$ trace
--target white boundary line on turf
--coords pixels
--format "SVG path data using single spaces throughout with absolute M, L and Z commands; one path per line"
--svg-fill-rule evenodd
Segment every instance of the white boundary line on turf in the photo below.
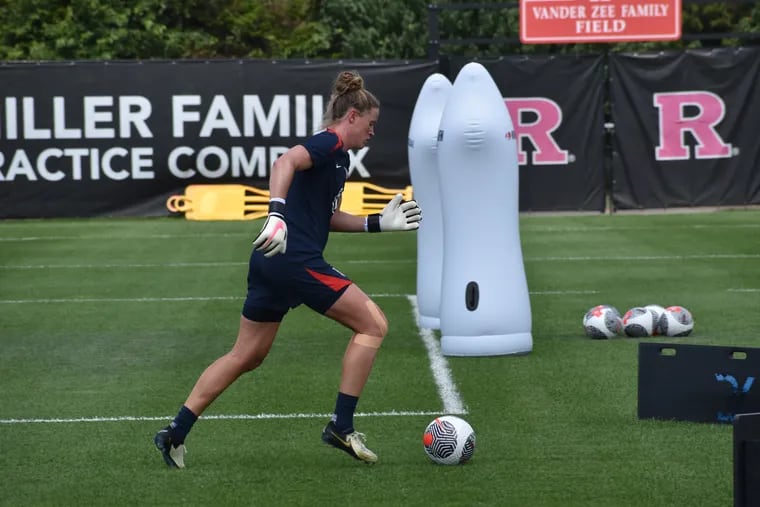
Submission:
M 242 294 L 237 296 L 188 296 L 166 297 L 146 297 L 124 298 L 52 298 L 30 299 L 12 299 L 4 300 L 0 299 L 0 304 L 39 304 L 62 303 L 69 304 L 92 303 L 127 302 L 139 303 L 154 302 L 182 302 L 243 300 L 245 296 Z M 592 290 L 571 290 L 567 291 L 533 291 L 529 293 L 532 295 L 587 295 L 597 294 L 600 292 Z M 369 296 L 376 298 L 387 298 L 410 297 L 410 294 L 376 293 Z
M 216 261 L 209 262 L 148 263 L 85 264 L 43 264 L 35 265 L 31 264 L 23 265 L 0 265 L 0 269 L 7 270 L 26 270 L 49 269 L 128 269 L 151 268 L 187 268 L 210 267 L 238 267 L 247 266 L 249 262 L 235 261 L 224 262 Z M 410 264 L 417 261 L 413 260 L 400 259 L 394 260 L 364 259 L 362 260 L 342 260 L 334 261 L 335 264 Z
M 245 294 L 236 296 L 190 296 L 168 297 L 150 297 L 128 298 L 59 298 L 37 299 L 5 300 L 0 300 L 0 304 L 23 304 L 46 303 L 90 303 L 113 302 L 134 302 L 138 303 L 147 302 L 182 302 L 205 301 L 244 300 Z M 381 298 L 390 297 L 406 297 L 406 294 L 371 294 L 371 297 Z
M 577 232 L 602 232 L 610 230 L 619 231 L 634 231 L 660 229 L 664 227 L 683 229 L 709 229 L 718 228 L 722 229 L 733 228 L 737 229 L 748 228 L 759 228 L 760 224 L 755 223 L 739 224 L 675 224 L 644 226 L 626 226 L 621 224 L 598 226 L 542 226 L 538 224 L 521 224 L 521 230 L 525 232 L 538 233 Z M 105 234 L 75 235 L 23 236 L 12 236 L 0 237 L 0 242 L 50 241 L 69 240 L 92 240 L 96 241 L 111 240 L 155 239 L 200 238 L 227 237 L 250 237 L 252 232 L 246 231 L 241 232 L 182 234 L 145 234 L 121 235 L 117 236 Z
M 457 414 L 462 415 L 468 413 L 465 407 L 457 387 L 452 378 L 448 363 L 445 357 L 442 353 L 440 347 L 433 330 L 420 327 L 419 334 L 427 349 L 430 366 L 441 399 L 443 403 L 443 412 L 446 414 Z M 408 295 L 407 297 L 412 307 L 414 320 L 419 323 L 419 312 L 416 295 Z
M 16 236 L 0 237 L 0 242 L 13 242 L 18 241 L 22 242 L 31 241 L 49 241 L 72 240 L 93 240 L 97 241 L 106 240 L 122 240 L 145 239 L 167 239 L 190 238 L 204 238 L 250 236 L 248 232 L 242 232 L 238 233 L 211 233 L 189 234 L 164 234 L 130 235 L 117 236 L 109 235 L 96 235 L 74 236 L 55 235 L 47 236 Z
M 75 269 L 125 269 L 158 268 L 239 267 L 247 265 L 247 261 L 230 261 L 226 262 L 218 261 L 210 261 L 208 262 L 178 262 L 156 263 L 120 263 L 98 264 L 34 264 L 16 265 L 10 264 L 0 265 L 0 270 Z M 755 259 L 760 258 L 760 254 L 695 254 L 691 255 L 636 256 L 572 256 L 524 257 L 524 262 L 576 262 L 599 261 L 651 261 L 658 260 L 663 261 L 741 259 Z M 409 259 L 382 260 L 378 259 L 332 260 L 336 264 L 411 264 L 417 260 Z
M 128 416 L 72 418 L 38 418 L 0 419 L 0 425 L 47 423 L 88 423 L 140 421 L 170 421 L 173 416 Z M 261 420 L 284 419 L 322 419 L 329 418 L 332 414 L 310 413 L 301 413 L 279 414 L 261 413 L 263 414 L 211 414 L 201 416 L 205 420 Z M 424 411 L 399 411 L 395 411 L 356 413 L 354 417 L 380 417 L 403 416 L 439 416 L 440 412 Z
M 604 261 L 646 261 L 661 260 L 666 261 L 699 260 L 740 259 L 753 259 L 760 258 L 760 254 L 695 254 L 691 255 L 634 256 L 572 256 L 564 257 L 560 256 L 538 257 L 525 257 L 524 262 L 549 262 Z

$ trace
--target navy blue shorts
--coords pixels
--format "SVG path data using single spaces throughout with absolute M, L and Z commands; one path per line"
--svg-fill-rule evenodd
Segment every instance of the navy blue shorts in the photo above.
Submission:
M 308 261 L 304 263 L 295 263 L 282 254 L 276 255 L 268 259 L 259 252 L 253 252 L 249 264 L 247 297 L 243 306 L 242 315 L 250 320 L 260 322 L 280 322 L 289 309 L 304 304 L 323 315 L 340 297 L 352 281 L 321 258 Z

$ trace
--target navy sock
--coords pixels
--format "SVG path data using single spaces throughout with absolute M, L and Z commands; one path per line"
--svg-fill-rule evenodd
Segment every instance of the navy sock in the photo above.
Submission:
M 190 409 L 183 405 L 174 419 L 170 424 L 170 432 L 172 439 L 173 446 L 177 446 L 184 443 L 185 438 L 198 418 Z
M 347 433 L 353 431 L 353 417 L 358 401 L 358 397 L 349 395 L 339 392 L 337 397 L 333 419 L 336 429 L 342 433 Z

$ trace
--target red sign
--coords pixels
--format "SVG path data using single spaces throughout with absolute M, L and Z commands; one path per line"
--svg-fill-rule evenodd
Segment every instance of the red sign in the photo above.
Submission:
M 534 44 L 656 41 L 678 40 L 681 36 L 681 0 L 520 0 L 520 38 L 522 42 Z

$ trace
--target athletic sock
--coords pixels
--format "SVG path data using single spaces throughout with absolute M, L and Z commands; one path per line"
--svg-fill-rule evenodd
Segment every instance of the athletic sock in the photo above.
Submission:
M 198 418 L 190 409 L 183 405 L 174 419 L 170 424 L 169 429 L 172 438 L 172 442 L 175 447 L 183 444 L 187 435 Z
M 358 397 L 349 395 L 339 392 L 336 400 L 335 409 L 332 419 L 335 425 L 336 429 L 342 433 L 348 433 L 353 431 L 353 417 L 358 401 Z

